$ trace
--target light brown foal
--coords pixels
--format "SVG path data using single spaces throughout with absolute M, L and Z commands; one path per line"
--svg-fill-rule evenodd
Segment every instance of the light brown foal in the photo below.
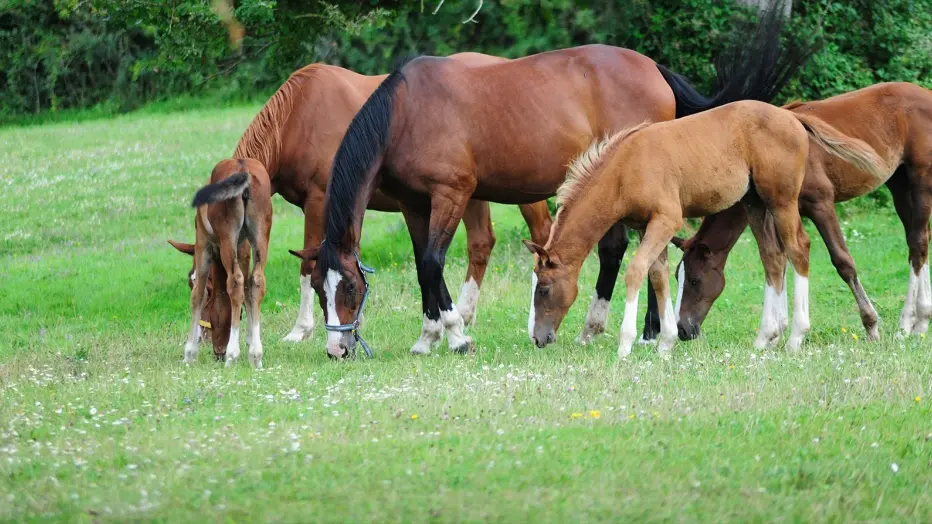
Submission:
M 196 211 L 193 286 L 191 297 L 192 323 L 184 354 L 184 362 L 191 363 L 197 359 L 202 313 L 207 301 L 208 276 L 212 266 L 219 261 L 226 274 L 226 289 L 231 305 L 230 332 L 225 354 L 227 367 L 239 357 L 239 331 L 241 311 L 245 301 L 248 326 L 247 339 L 250 363 L 257 369 L 261 369 L 263 352 L 259 324 L 260 306 L 266 290 L 264 270 L 267 261 L 268 243 L 272 221 L 271 190 L 268 174 L 262 164 L 253 159 L 226 159 L 217 164 L 211 173 L 210 184 L 200 189 L 195 195 L 192 204 Z M 252 249 L 253 267 L 248 282 L 244 277 L 244 270 L 249 271 L 248 249 L 240 249 L 247 243 Z
M 648 272 L 658 298 L 661 325 L 658 353 L 667 359 L 677 333 L 668 281 L 666 247 L 687 217 L 705 216 L 724 210 L 740 200 L 747 206 L 752 223 L 760 223 L 768 211 L 773 217 L 777 232 L 796 273 L 793 327 L 788 347 L 798 349 L 809 328 L 808 296 L 809 240 L 801 224 L 797 201 L 805 170 L 811 136 L 833 153 L 872 172 L 879 172 L 883 163 L 864 142 L 846 137 L 815 117 L 800 115 L 760 102 L 737 102 L 678 120 L 628 128 L 591 147 L 570 166 L 567 180 L 558 193 L 560 208 L 546 248 L 527 241 L 528 248 L 538 257 L 537 267 L 538 283 L 533 298 L 537 321 L 535 328 L 537 338 L 551 339 L 576 296 L 579 271 L 588 252 L 609 227 L 621 221 L 642 231 L 642 241 L 625 274 L 627 297 L 618 350 L 619 359 L 628 357 L 635 338 L 635 317 L 640 286 Z M 774 306 L 765 300 L 765 315 Z M 776 330 L 779 326 L 767 324 L 761 329 Z

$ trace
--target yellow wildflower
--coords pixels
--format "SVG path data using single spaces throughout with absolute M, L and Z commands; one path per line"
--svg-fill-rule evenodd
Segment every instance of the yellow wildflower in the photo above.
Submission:
M 584 414 L 577 412 L 575 412 L 570 415 L 571 420 L 572 419 L 578 419 L 582 417 L 583 415 Z
M 635 417 L 636 416 L 632 413 L 633 414 L 629 414 L 629 420 L 633 420 Z
M 410 418 L 413 420 L 414 420 L 418 419 L 418 415 L 416 414 L 412 414 Z
M 597 419 L 600 418 L 600 411 L 596 410 L 591 410 L 590 412 L 589 410 L 589 414 L 593 419 Z
M 916 396 L 914 400 L 915 400 L 916 403 L 919 403 L 921 401 L 921 397 L 920 396 Z
M 847 328 L 843 327 L 841 329 L 842 333 L 847 333 Z

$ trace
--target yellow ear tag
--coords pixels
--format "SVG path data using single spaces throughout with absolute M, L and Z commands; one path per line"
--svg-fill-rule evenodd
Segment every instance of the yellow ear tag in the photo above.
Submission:
M 211 323 L 204 320 L 199 320 L 199 325 L 207 329 L 211 329 L 212 327 Z

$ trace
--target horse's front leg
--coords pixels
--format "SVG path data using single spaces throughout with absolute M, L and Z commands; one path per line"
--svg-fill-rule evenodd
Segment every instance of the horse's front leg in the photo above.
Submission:
M 470 200 L 466 207 L 463 218 L 467 238 L 468 266 L 464 283 L 457 303 L 457 307 L 466 325 L 474 323 L 480 290 L 491 252 L 494 247 L 496 240 L 491 224 L 490 207 L 488 202 L 476 200 Z
M 762 315 L 758 335 L 754 343 L 755 348 L 762 349 L 775 345 L 782 335 L 788 324 L 788 301 L 786 279 L 786 256 L 780 244 L 772 218 L 757 200 L 751 201 L 746 206 L 750 227 L 758 245 L 759 254 L 765 271 L 765 290 Z
M 472 339 L 464 334 L 464 321 L 458 310 L 455 308 L 445 283 L 443 274 L 446 253 L 465 210 L 471 191 L 457 191 L 450 188 L 431 195 L 431 206 L 427 245 L 421 258 L 421 271 L 424 275 L 425 283 L 436 303 L 437 309 L 430 308 L 424 313 L 430 321 L 439 320 L 446 330 L 450 349 L 457 353 L 466 353 L 472 351 Z
M 589 343 L 596 336 L 605 332 L 607 323 L 611 300 L 622 260 L 629 244 L 628 229 L 620 222 L 613 225 L 598 242 L 599 271 L 594 294 L 591 301 L 582 330 L 577 340 L 581 344 Z
M 316 294 L 311 284 L 311 274 L 317 261 L 302 260 L 300 268 L 300 302 L 297 319 L 291 331 L 284 337 L 283 342 L 300 342 L 310 337 L 314 328 L 314 310 L 316 299 Z M 305 201 L 304 210 L 305 223 L 304 230 L 304 249 L 320 245 L 323 232 L 323 221 L 324 195 L 319 191 L 313 189 Z
M 420 336 L 410 350 L 412 354 L 429 354 L 439 343 L 443 334 L 443 326 L 439 319 L 439 309 L 428 285 L 423 268 L 422 262 L 428 238 L 429 222 L 430 218 L 429 209 L 402 205 L 401 210 L 411 237 L 418 280 L 422 298 L 422 304 L 423 322 Z

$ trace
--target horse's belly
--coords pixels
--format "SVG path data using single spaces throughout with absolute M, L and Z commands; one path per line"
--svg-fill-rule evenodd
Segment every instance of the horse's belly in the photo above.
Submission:
M 745 196 L 749 188 L 750 178 L 746 172 L 723 177 L 710 177 L 704 180 L 694 180 L 690 186 L 694 188 L 693 195 L 686 197 L 686 195 L 680 196 L 683 203 L 683 216 L 688 217 L 702 217 L 717 213 L 731 207 Z

